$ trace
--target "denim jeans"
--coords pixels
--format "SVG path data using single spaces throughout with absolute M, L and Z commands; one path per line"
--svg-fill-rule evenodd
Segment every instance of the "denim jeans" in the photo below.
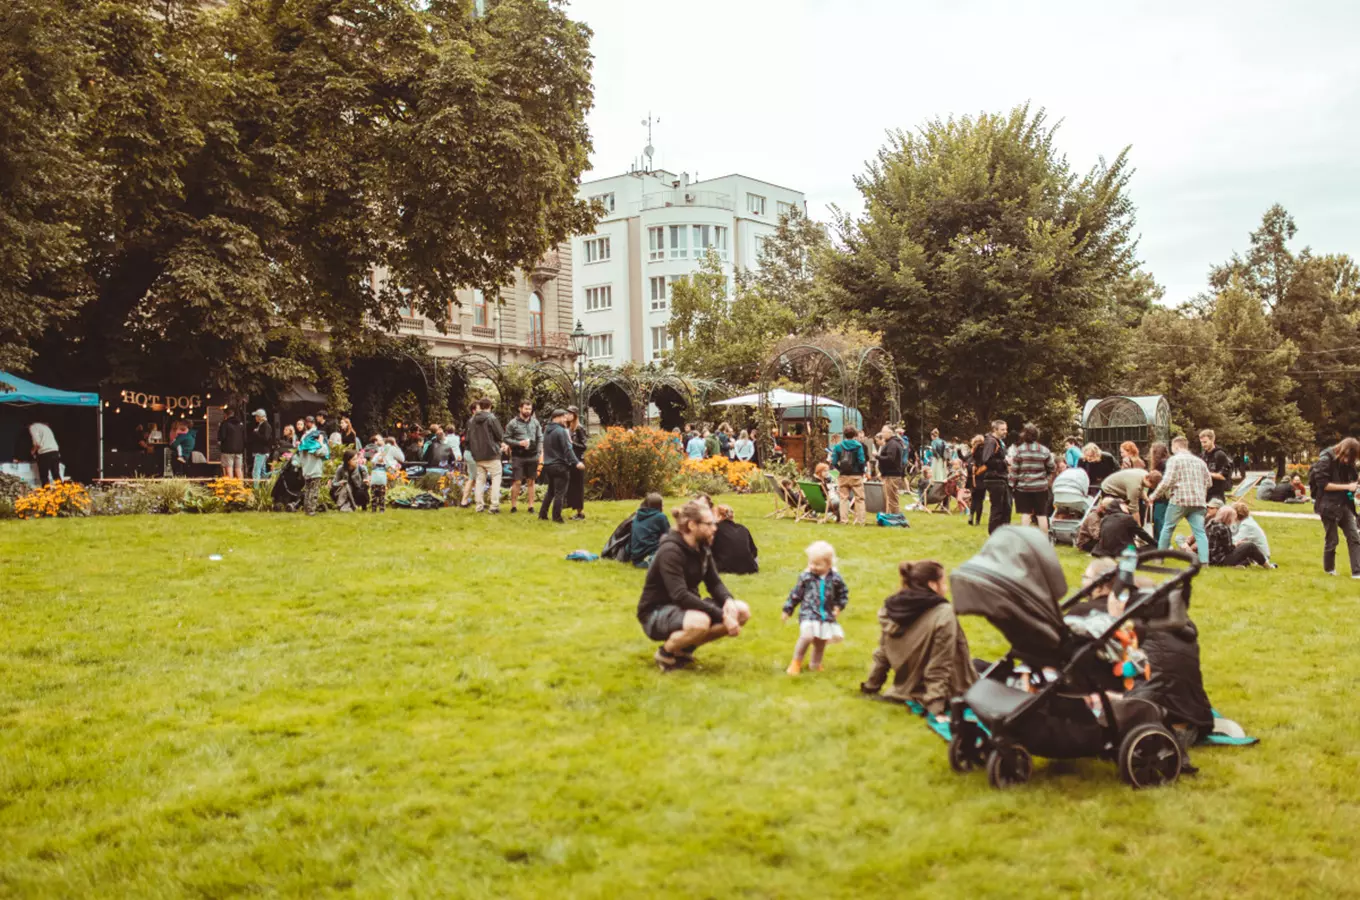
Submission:
M 252 469 L 252 479 L 257 482 L 265 480 L 268 474 L 268 462 L 269 456 L 266 452 L 253 454 Z
M 1181 507 L 1171 502 L 1167 508 L 1164 524 L 1158 540 L 1159 549 L 1169 549 L 1172 537 L 1177 526 L 1182 519 L 1188 521 L 1191 532 L 1195 539 L 1197 552 L 1201 563 L 1207 565 L 1209 561 L 1209 547 L 1205 527 L 1205 517 L 1206 511 L 1204 507 Z

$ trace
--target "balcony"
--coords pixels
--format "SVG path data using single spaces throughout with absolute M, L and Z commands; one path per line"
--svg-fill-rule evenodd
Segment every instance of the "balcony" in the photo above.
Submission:
M 530 279 L 537 286 L 558 276 L 561 266 L 559 252 L 554 249 L 545 254 L 530 271 Z
M 546 355 L 574 354 L 571 343 L 571 334 L 564 332 L 549 332 L 541 334 L 532 334 L 525 340 L 524 345 L 528 350 Z
M 718 192 L 678 189 L 644 195 L 639 205 L 641 211 L 673 207 L 703 207 L 721 209 L 731 211 L 735 209 L 732 196 Z
M 497 336 L 496 328 L 485 326 L 477 326 L 475 325 L 470 327 L 470 334 L 474 337 L 490 339 L 494 340 Z

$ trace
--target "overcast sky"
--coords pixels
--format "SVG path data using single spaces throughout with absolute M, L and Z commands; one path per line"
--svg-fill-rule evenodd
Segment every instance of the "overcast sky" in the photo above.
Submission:
M 1268 205 L 1282 202 L 1300 226 L 1298 245 L 1360 256 L 1360 10 L 1358 2 L 1212 3 L 908 2 L 901 0 L 703 0 L 655 5 L 628 0 L 574 0 L 568 10 L 594 29 L 596 105 L 589 119 L 595 146 L 589 178 L 623 173 L 647 142 L 642 120 L 649 111 L 660 119 L 654 138 L 657 166 L 706 178 L 738 172 L 805 192 L 811 216 L 825 220 L 830 203 L 858 213 L 861 204 L 852 182 L 892 128 L 913 129 L 932 117 L 1007 110 L 1027 100 L 1062 122 L 1057 142 L 1079 172 L 1130 144 L 1141 257 L 1175 304 L 1202 289 L 1208 268 L 1242 247 Z

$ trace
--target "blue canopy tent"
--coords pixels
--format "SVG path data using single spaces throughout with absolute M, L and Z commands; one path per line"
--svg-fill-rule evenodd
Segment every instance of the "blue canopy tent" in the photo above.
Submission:
M 103 423 L 100 399 L 97 393 L 65 391 L 40 385 L 6 372 L 0 371 L 0 403 L 18 407 L 42 405 L 48 406 L 93 408 L 97 414 L 99 446 L 98 476 L 102 477 L 103 463 Z

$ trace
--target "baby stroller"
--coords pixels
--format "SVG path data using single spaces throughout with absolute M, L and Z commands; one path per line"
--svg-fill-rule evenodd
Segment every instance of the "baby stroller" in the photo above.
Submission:
M 1081 468 L 1068 468 L 1058 475 L 1052 485 L 1054 512 L 1049 524 L 1049 538 L 1055 544 L 1074 545 L 1081 523 L 1093 507 L 1093 501 L 1089 496 L 1089 475 Z
M 1186 623 L 1190 583 L 1200 567 L 1197 558 L 1183 552 L 1151 550 L 1138 555 L 1138 572 L 1164 578 L 1153 589 L 1133 588 L 1124 612 L 1096 637 L 1073 630 L 1063 619 L 1065 612 L 1120 576 L 1116 568 L 1065 601 L 1066 581 L 1053 547 L 1034 529 L 1005 527 L 994 533 L 976 556 L 959 567 L 951 577 L 955 609 L 959 615 L 982 615 L 1010 641 L 1012 648 L 960 697 L 951 701 L 950 765 L 958 773 L 985 766 L 991 786 L 1001 788 L 1027 783 L 1032 771 L 1032 755 L 1054 759 L 1111 758 L 1125 782 L 1136 788 L 1173 783 L 1180 774 L 1185 756 L 1164 708 L 1148 699 L 1109 695 L 1125 688 L 1110 663 L 1097 656 L 1126 622 L 1136 619 L 1150 628 L 1175 628 Z M 1031 671 L 1030 691 L 1006 683 L 1020 663 Z M 1100 697 L 1101 712 L 1094 714 L 1085 701 L 1093 693 Z M 1165 560 L 1179 560 L 1189 567 L 1176 569 L 1157 564 Z

